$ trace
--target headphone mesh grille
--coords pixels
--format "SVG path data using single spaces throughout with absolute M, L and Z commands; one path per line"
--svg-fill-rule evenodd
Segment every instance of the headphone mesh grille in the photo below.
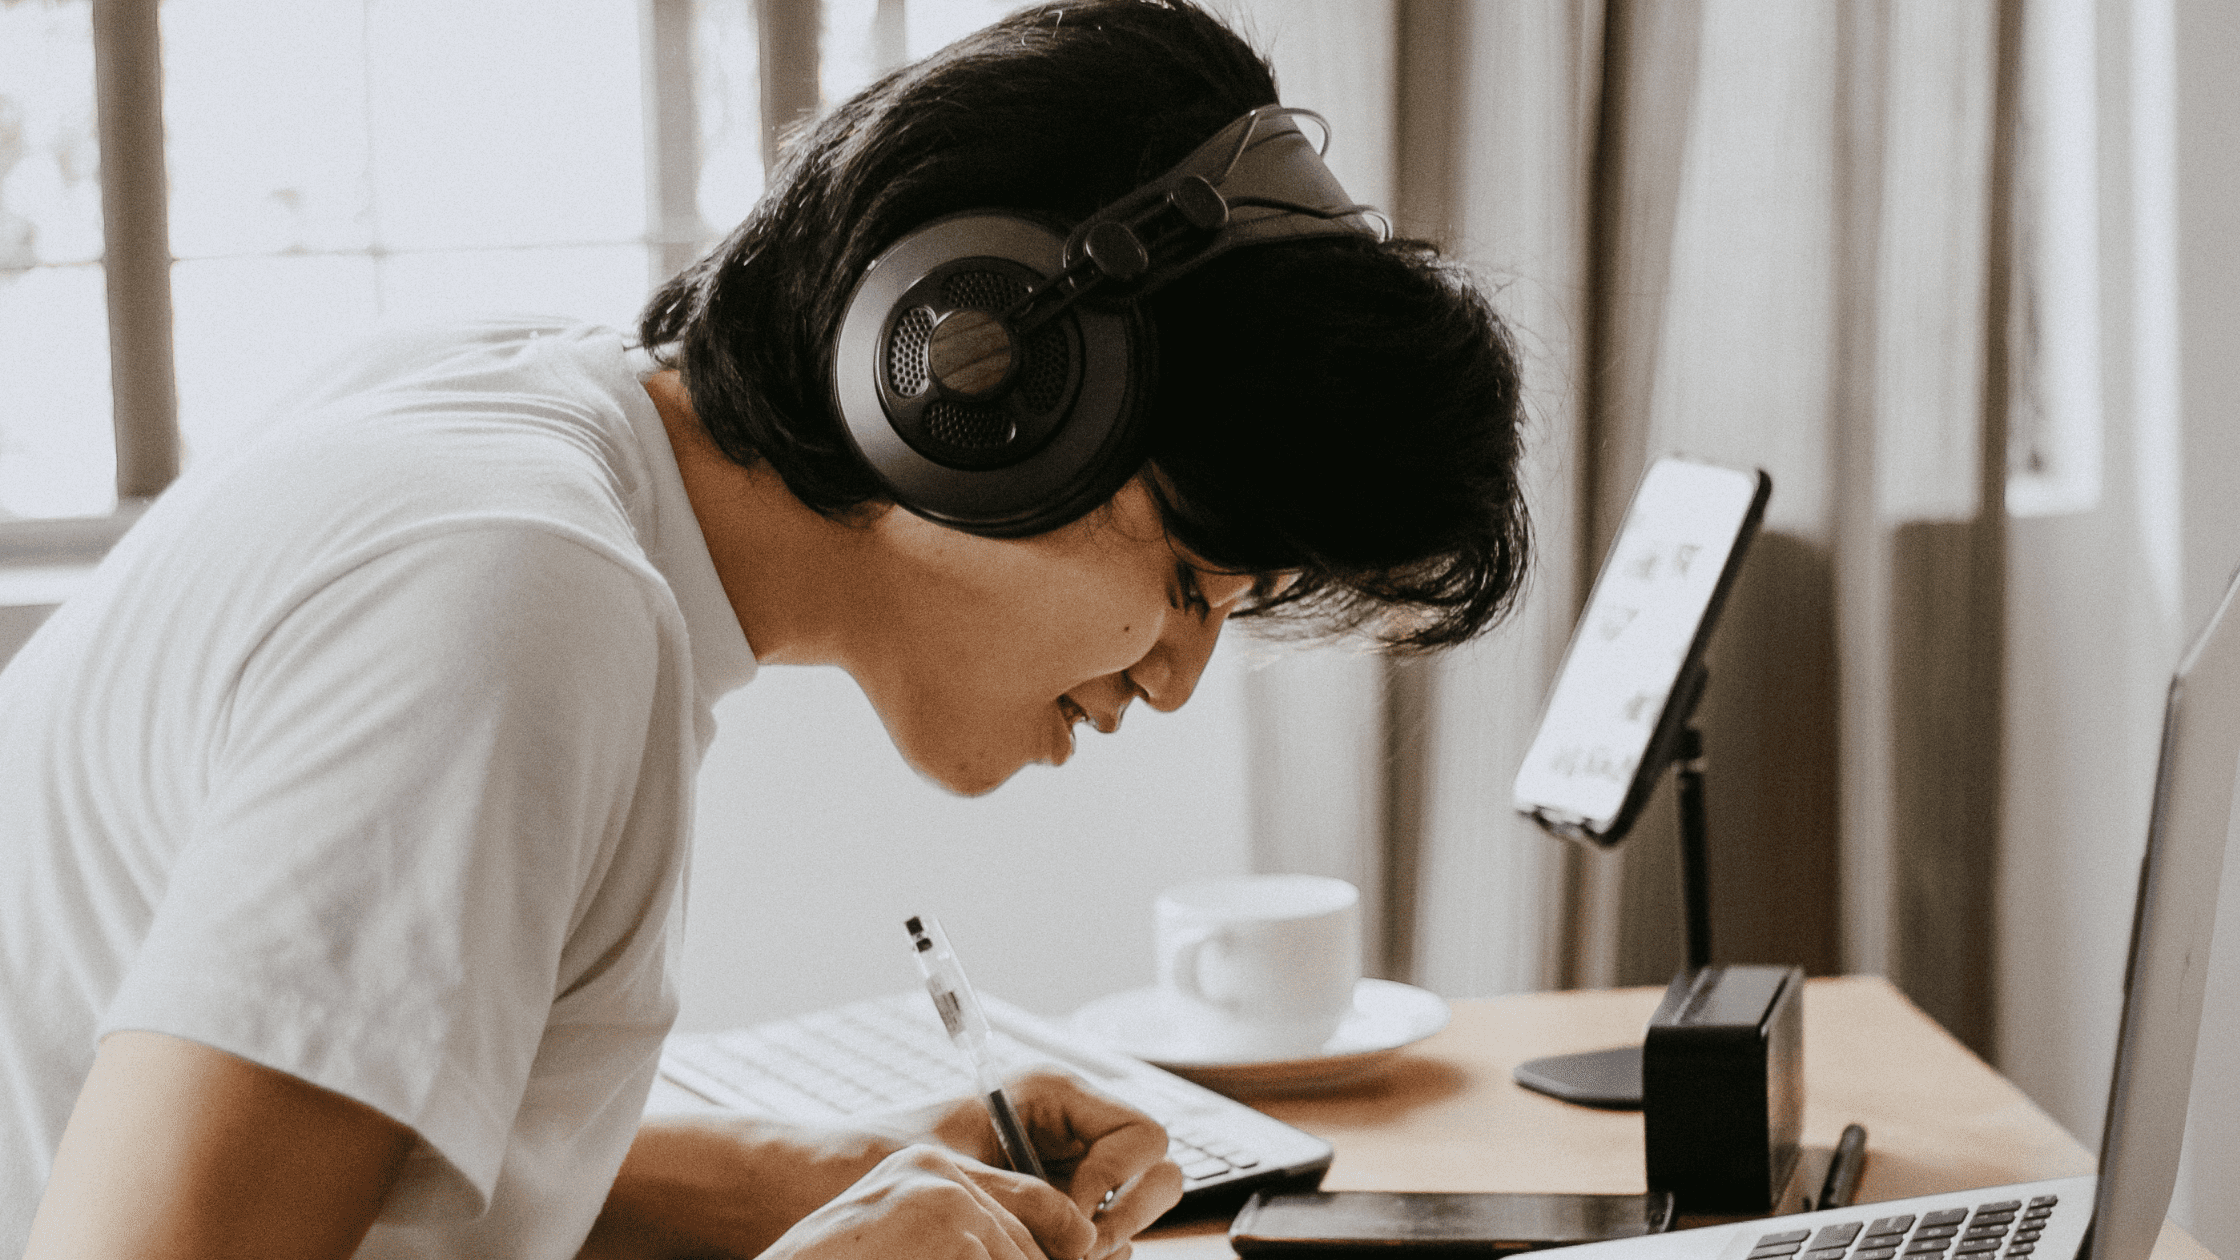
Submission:
M 999 271 L 958 271 L 944 283 L 944 296 L 952 307 L 999 312 L 1006 308 L 1026 293 L 1026 285 L 1021 281 Z
M 1074 368 L 1072 342 L 1064 331 L 1053 327 L 1040 331 L 1025 343 L 1010 397 L 1028 415 L 1047 416 L 1064 406 Z M 928 437 L 963 453 L 997 450 L 1017 437 L 1009 406 L 951 401 L 930 405 L 921 417 Z M 936 318 L 933 307 L 917 304 L 895 319 L 887 345 L 885 369 L 888 387 L 899 397 L 916 398 L 932 387 L 929 351 Z M 954 310 L 1002 311 L 1026 295 L 1028 282 L 999 270 L 961 269 L 938 281 L 939 295 L 933 305 Z
M 1026 359 L 1017 384 L 1018 395 L 1029 410 L 1038 415 L 1050 412 L 1062 404 L 1069 373 L 1069 346 L 1064 336 L 1055 330 L 1044 330 L 1032 337 L 1026 348 Z
M 928 433 L 937 441 L 957 451 L 982 452 L 998 449 L 1011 440 L 1013 427 L 1009 419 L 999 407 L 941 401 L 926 407 L 925 420 Z
M 891 388 L 898 394 L 912 397 L 926 388 L 928 372 L 927 350 L 934 321 L 931 311 L 921 306 L 912 309 L 896 322 L 889 348 L 889 376 Z

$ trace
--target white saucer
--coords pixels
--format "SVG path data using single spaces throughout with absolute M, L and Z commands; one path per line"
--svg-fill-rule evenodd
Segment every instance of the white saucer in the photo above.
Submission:
M 1440 996 L 1415 986 L 1378 979 L 1357 981 L 1353 1009 L 1318 1054 L 1306 1057 L 1268 1061 L 1245 1061 L 1208 1057 L 1177 1024 L 1157 988 L 1135 989 L 1094 1000 L 1073 1013 L 1071 1025 L 1130 1054 L 1233 1097 L 1297 1095 L 1318 1092 L 1354 1082 L 1383 1068 L 1398 1051 L 1443 1029 L 1451 1018 L 1448 1006 Z

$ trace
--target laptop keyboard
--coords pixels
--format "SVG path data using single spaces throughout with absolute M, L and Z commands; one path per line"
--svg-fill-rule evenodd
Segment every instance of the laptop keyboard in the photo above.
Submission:
M 1779 1231 L 1760 1237 L 1747 1260 L 2001 1260 L 2002 1256 L 2021 1260 L 2032 1255 L 2038 1238 L 2058 1203 L 2058 1196 L 2047 1194 L 2023 1200 L 2010 1199 L 1981 1203 L 1973 1209 L 1955 1208 L 1914 1215 L 1883 1216 L 1866 1223 L 1842 1222 L 1811 1230 Z
M 975 1084 L 925 1002 L 876 999 L 736 1031 L 673 1039 L 668 1053 L 735 1090 L 732 1105 L 769 1115 L 806 1120 L 849 1116 L 954 1098 L 975 1092 Z M 1160 1106 L 1164 1099 L 1133 1097 L 1169 1129 L 1169 1157 L 1181 1167 L 1188 1191 L 1259 1169 L 1263 1160 L 1252 1135 L 1201 1107 Z M 1036 1051 L 995 1028 L 988 1043 L 991 1056 L 1007 1074 L 1044 1060 Z

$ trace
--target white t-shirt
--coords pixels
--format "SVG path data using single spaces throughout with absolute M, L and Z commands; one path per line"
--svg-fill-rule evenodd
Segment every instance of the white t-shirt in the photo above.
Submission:
M 515 320 L 390 334 L 323 372 L 236 455 L 183 477 L 0 674 L 0 1256 L 20 1252 L 62 1131 L 102 1034 L 151 1029 L 208 1044 L 362 1101 L 415 1130 L 417 1149 L 360 1256 L 567 1257 L 580 1245 L 633 1134 L 676 1003 L 670 975 L 696 768 L 713 731 L 712 701 L 751 678 L 755 663 L 707 554 L 658 415 L 640 382 L 652 365 L 604 329 Z

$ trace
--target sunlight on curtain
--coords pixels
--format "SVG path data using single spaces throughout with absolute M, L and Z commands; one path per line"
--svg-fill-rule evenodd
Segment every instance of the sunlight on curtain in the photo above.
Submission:
M 1512 620 L 1484 640 L 1410 667 L 1420 672 L 1421 713 L 1395 712 L 1396 725 L 1413 721 L 1418 737 L 1416 981 L 1450 996 L 1498 994 L 1607 982 L 1615 967 L 1605 958 L 1564 958 L 1569 867 L 1607 860 L 1580 852 L 1515 813 L 1511 786 L 1566 646 L 1578 607 L 1583 375 L 1577 363 L 1587 335 L 1587 224 L 1602 23 L 1599 5 L 1511 4 L 1472 7 L 1462 18 L 1435 5 L 1417 6 L 1426 28 L 1404 28 L 1403 118 L 1412 124 L 1400 154 L 1436 167 L 1423 147 L 1443 142 L 1455 149 L 1435 187 L 1400 199 L 1405 231 L 1431 235 L 1478 272 L 1518 339 L 1530 418 L 1524 472 L 1537 558 L 1530 586 Z M 1450 119 L 1426 98 L 1444 83 L 1456 93 Z M 1402 188 L 1421 188 L 1404 170 Z
M 2021 89 L 2024 95 L 2018 159 L 2033 178 L 2017 190 L 2018 316 L 2033 335 L 2017 341 L 2016 388 L 2009 405 L 2006 507 L 2016 517 L 2090 511 L 2100 502 L 2104 438 L 2101 393 L 2099 154 L 2100 97 L 2095 57 L 2099 47 L 2093 0 L 2041 0 L 2028 8 Z

